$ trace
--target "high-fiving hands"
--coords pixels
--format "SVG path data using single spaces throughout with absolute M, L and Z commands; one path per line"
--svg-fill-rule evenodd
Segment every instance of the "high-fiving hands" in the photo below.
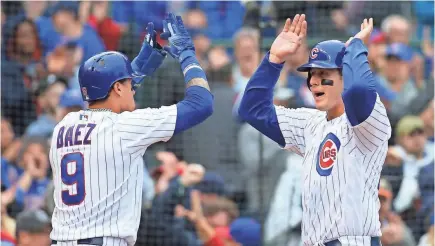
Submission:
M 169 41 L 169 46 L 164 48 L 170 55 L 177 59 L 180 59 L 180 56 L 183 51 L 190 50 L 194 52 L 195 50 L 193 42 L 188 32 L 184 26 L 183 20 L 182 20 L 181 16 L 176 16 L 172 13 L 169 13 L 168 18 L 167 16 L 163 22 L 163 33 L 161 34 L 161 38 Z
M 144 74 L 150 77 L 154 72 L 163 62 L 167 54 L 167 53 L 162 47 L 156 40 L 157 34 L 154 28 L 154 24 L 151 22 L 148 24 L 146 29 L 147 33 L 144 40 L 140 51 L 138 55 L 134 59 L 131 64 L 134 71 L 140 73 Z
M 281 33 L 277 36 L 272 45 L 270 51 L 269 60 L 274 63 L 281 63 L 285 61 L 290 55 L 294 54 L 300 46 L 307 33 L 307 23 L 305 20 L 305 14 L 300 15 L 298 14 L 294 17 L 293 21 L 289 18 L 287 19 L 284 27 Z
M 371 34 L 373 30 L 373 18 L 368 19 L 370 20 L 364 19 L 364 20 L 361 25 L 360 32 L 358 32 L 355 36 L 350 38 L 346 43 L 346 47 L 350 44 L 351 40 L 355 38 L 361 39 L 365 45 L 368 45 Z

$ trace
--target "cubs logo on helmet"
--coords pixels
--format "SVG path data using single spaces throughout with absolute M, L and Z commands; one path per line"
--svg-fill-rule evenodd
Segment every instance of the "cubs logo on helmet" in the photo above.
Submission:
M 317 54 L 319 51 L 320 50 L 316 47 L 312 49 L 311 52 L 310 58 L 313 59 L 315 59 L 318 55 Z
M 338 153 L 341 145 L 339 140 L 336 135 L 332 134 L 334 133 L 329 133 L 322 142 L 319 147 L 316 164 L 316 169 L 320 176 L 328 176 L 331 174 L 333 167 L 337 160 Z
M 329 54 L 325 51 L 320 48 L 316 47 L 315 47 L 311 50 L 310 59 L 311 61 L 315 60 L 316 61 L 328 61 L 328 63 L 331 59 Z

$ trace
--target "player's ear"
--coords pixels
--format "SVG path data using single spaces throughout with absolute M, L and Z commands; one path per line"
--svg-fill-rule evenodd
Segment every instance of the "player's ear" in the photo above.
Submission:
M 118 81 L 114 83 L 113 88 L 113 89 L 116 94 L 121 95 L 122 91 L 122 83 L 121 85 L 120 81 Z

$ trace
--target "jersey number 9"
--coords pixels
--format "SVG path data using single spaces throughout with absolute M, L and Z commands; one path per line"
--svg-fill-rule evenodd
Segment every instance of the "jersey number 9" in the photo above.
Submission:
M 75 152 L 64 155 L 61 161 L 61 178 L 63 183 L 69 187 L 62 190 L 62 199 L 63 203 L 69 206 L 78 205 L 84 201 L 86 195 L 85 188 L 84 165 L 84 158 L 81 152 Z

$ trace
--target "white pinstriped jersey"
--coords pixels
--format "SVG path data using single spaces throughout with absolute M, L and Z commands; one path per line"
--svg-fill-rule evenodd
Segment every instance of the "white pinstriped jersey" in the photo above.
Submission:
M 175 127 L 177 111 L 176 105 L 154 109 L 139 109 L 132 112 L 125 112 L 118 114 L 108 111 L 87 110 L 68 114 L 55 128 L 50 151 L 50 160 L 53 171 L 55 208 L 52 219 L 53 229 L 51 233 L 51 238 L 58 241 L 75 240 L 96 237 L 104 237 L 123 238 L 132 246 L 135 242 L 140 218 L 144 163 L 142 158 L 148 146 L 159 141 L 167 141 L 172 137 Z
M 370 245 L 370 237 L 381 236 L 378 213 L 380 206 L 378 198 L 378 187 L 381 171 L 386 155 L 388 147 L 388 140 L 391 135 L 391 128 L 384 106 L 378 97 L 374 108 L 368 119 L 356 126 L 351 126 L 345 113 L 340 117 L 327 121 L 325 112 L 314 109 L 288 109 L 277 106 L 276 111 L 280 128 L 286 143 L 285 149 L 291 150 L 303 156 L 303 202 L 302 238 L 304 245 L 316 245 L 336 239 L 340 240 L 343 245 L 356 245 L 361 246 Z

